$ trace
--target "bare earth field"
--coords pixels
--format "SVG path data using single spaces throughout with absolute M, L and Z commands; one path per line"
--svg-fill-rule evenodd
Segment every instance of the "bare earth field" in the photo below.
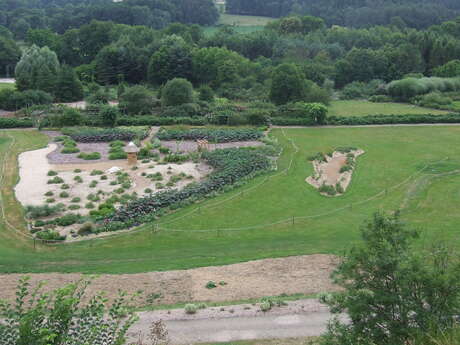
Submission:
M 286 294 L 290 295 L 299 293 L 308 294 L 337 290 L 329 278 L 338 260 L 336 256 L 319 254 L 275 259 L 267 259 L 224 266 L 199 268 L 188 270 L 117 275 L 99 275 L 90 286 L 87 295 L 90 296 L 99 291 L 105 291 L 109 299 L 116 297 L 119 290 L 135 293 L 142 289 L 142 297 L 135 303 L 140 306 L 163 304 L 174 304 L 184 302 L 225 302 Z M 48 274 L 30 274 L 32 286 L 42 279 L 47 281 L 46 289 L 53 289 L 83 278 L 82 274 L 65 274 L 52 273 Z M 12 301 L 15 297 L 15 288 L 22 275 L 18 274 L 0 275 L 0 299 L 6 299 Z M 227 284 L 210 290 L 204 287 L 209 280 L 218 283 L 223 281 Z M 153 295 L 158 296 L 152 303 Z

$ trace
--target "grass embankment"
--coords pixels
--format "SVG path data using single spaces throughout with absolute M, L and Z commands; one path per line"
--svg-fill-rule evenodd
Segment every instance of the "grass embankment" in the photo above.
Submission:
M 332 101 L 329 110 L 329 116 L 354 116 L 377 115 L 375 114 L 384 115 L 397 115 L 420 114 L 432 114 L 436 115 L 449 113 L 450 112 L 439 110 L 426 108 L 404 103 L 375 103 L 367 101 L 348 100 Z
M 453 240 L 458 232 L 459 174 L 435 178 L 431 175 L 460 169 L 458 150 L 460 143 L 460 127 L 425 127 L 416 127 L 287 129 L 285 137 L 280 129 L 271 132 L 285 149 L 278 163 L 281 170 L 287 167 L 293 154 L 294 160 L 288 173 L 279 175 L 263 183 L 265 176 L 258 177 L 243 187 L 201 204 L 188 207 L 162 219 L 162 227 L 168 230 L 153 233 L 154 226 L 150 224 L 143 227 L 144 231 L 124 234 L 116 237 L 51 247 L 40 247 L 34 250 L 4 228 L 0 228 L 0 272 L 74 272 L 97 273 L 129 273 L 227 264 L 257 259 L 316 253 L 340 254 L 359 239 L 359 226 L 378 209 L 393 210 L 403 207 L 403 218 L 422 229 L 425 243 L 429 244 L 433 239 L 443 237 Z M 344 196 L 333 198 L 324 197 L 304 181 L 312 172 L 312 164 L 306 158 L 320 151 L 325 152 L 337 146 L 354 146 L 365 150 L 366 154 L 359 158 L 352 183 Z M 13 151 L 8 151 L 8 141 L 0 141 L 0 154 L 12 157 L 19 151 L 44 146 L 44 137 L 36 132 L 9 131 L 19 142 Z M 17 172 L 12 168 L 7 170 L 5 191 L 11 193 Z M 434 164 L 418 179 L 413 178 L 423 166 L 450 157 L 448 162 Z M 19 214 L 19 205 L 8 205 L 8 214 Z M 215 204 L 243 190 L 244 194 L 218 205 Z M 292 139 L 299 148 L 297 154 L 287 138 Z M 410 178 L 410 182 L 395 189 L 390 188 Z M 269 225 L 283 219 L 288 219 L 286 223 Z M 289 217 L 307 217 L 292 222 Z M 381 192 L 376 199 L 366 201 Z M 198 211 L 187 216 L 192 209 Z

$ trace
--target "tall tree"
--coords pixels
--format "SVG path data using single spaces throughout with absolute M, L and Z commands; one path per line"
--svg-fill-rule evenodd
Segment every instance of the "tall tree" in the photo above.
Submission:
M 285 104 L 291 102 L 304 100 L 306 91 L 305 88 L 305 80 L 296 65 L 292 64 L 282 64 L 275 68 L 273 72 L 269 97 L 272 102 L 278 105 Z
M 51 93 L 53 93 L 57 76 L 59 69 L 59 62 L 56 54 L 47 47 L 40 48 L 34 45 L 25 50 L 15 69 L 16 83 L 18 90 L 34 89 L 41 90 Z
M 70 102 L 79 101 L 83 99 L 83 87 L 74 70 L 70 66 L 64 65 L 60 68 L 55 87 L 55 95 L 57 100 L 61 102 Z

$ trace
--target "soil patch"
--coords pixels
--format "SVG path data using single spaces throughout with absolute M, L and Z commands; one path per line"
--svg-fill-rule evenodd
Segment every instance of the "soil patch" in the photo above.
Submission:
M 95 279 L 88 292 L 89 297 L 99 291 L 106 291 L 108 298 L 112 299 L 117 296 L 119 289 L 132 293 L 142 289 L 142 298 L 137 301 L 138 306 L 166 304 L 173 304 L 183 302 L 222 302 L 279 295 L 284 293 L 289 295 L 298 293 L 309 294 L 339 290 L 329 278 L 338 261 L 336 256 L 319 254 L 284 258 L 260 260 L 226 266 L 198 268 L 189 270 L 117 275 L 102 275 Z M 47 289 L 52 289 L 83 278 L 81 274 L 52 274 L 31 274 L 31 282 L 33 286 L 40 280 L 48 280 Z M 16 274 L 0 275 L 0 299 L 7 299 L 11 301 L 15 298 L 15 286 L 22 275 Z M 206 284 L 210 281 L 218 282 L 223 281 L 227 284 L 213 289 L 207 289 Z

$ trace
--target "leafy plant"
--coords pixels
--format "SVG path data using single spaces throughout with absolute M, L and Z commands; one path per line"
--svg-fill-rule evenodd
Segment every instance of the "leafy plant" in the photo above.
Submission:
M 186 314 L 196 314 L 196 313 L 198 310 L 198 306 L 194 304 L 186 304 L 184 308 Z
M 166 129 L 162 129 L 157 133 L 157 137 L 161 140 L 192 140 L 205 139 L 211 142 L 230 142 L 243 141 L 258 140 L 263 137 L 263 132 L 256 129 L 249 128 L 231 129 L 203 129 L 199 128 L 197 129 L 182 130 Z
M 97 160 L 101 158 L 101 154 L 97 152 L 92 152 L 94 153 L 80 153 L 77 157 L 85 160 Z
M 47 181 L 47 184 L 59 184 L 64 183 L 64 181 L 61 177 L 57 176 L 54 177 L 54 178 Z

